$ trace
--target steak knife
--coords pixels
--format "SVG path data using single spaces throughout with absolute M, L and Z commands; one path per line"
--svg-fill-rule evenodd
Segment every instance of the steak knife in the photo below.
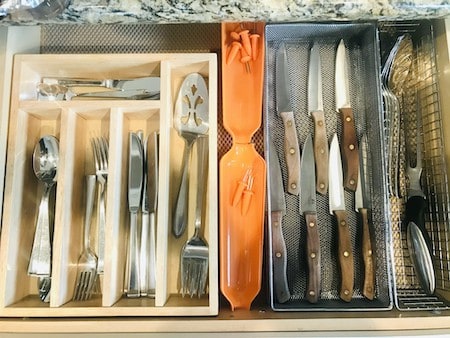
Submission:
M 328 144 L 323 106 L 321 70 L 321 65 L 319 49 L 318 45 L 314 44 L 310 52 L 310 56 L 308 82 L 308 108 L 314 122 L 314 150 L 316 177 L 316 186 L 317 192 L 325 195 L 328 189 Z
M 286 212 L 286 205 L 284 193 L 282 175 L 279 161 L 274 144 L 270 140 L 269 151 L 269 168 L 268 172 L 269 176 L 271 213 L 272 247 L 273 273 L 273 281 L 276 297 L 279 303 L 283 303 L 289 300 L 290 294 L 287 279 L 287 252 L 282 229 L 282 219 Z
M 300 191 L 300 152 L 294 115 L 291 103 L 290 94 L 289 78 L 287 56 L 285 43 L 282 43 L 277 51 L 276 62 L 276 108 L 278 113 L 282 119 L 284 124 L 285 155 L 288 172 L 288 177 L 286 189 L 289 194 L 298 195 Z
M 316 199 L 315 170 L 313 144 L 311 135 L 307 136 L 302 156 L 301 169 L 301 211 L 304 215 L 306 223 L 306 234 L 307 238 L 306 247 L 306 253 L 308 269 L 308 278 L 306 294 L 306 299 L 312 303 L 316 303 L 320 297 L 321 281 L 321 276 L 320 271 L 321 263 L 320 244 L 317 220 Z
M 360 215 L 362 223 L 362 252 L 364 267 L 364 278 L 362 294 L 369 300 L 373 300 L 375 291 L 374 287 L 375 271 L 373 252 L 372 248 L 371 231 L 372 225 L 370 215 L 371 205 L 370 186 L 368 174 L 369 162 L 369 155 L 368 151 L 367 136 L 364 134 L 361 138 L 359 146 L 359 157 L 360 161 L 358 181 L 357 189 L 355 193 L 355 209 Z
M 329 209 L 331 214 L 334 214 L 337 220 L 338 236 L 338 258 L 341 278 L 340 293 L 340 298 L 347 302 L 351 301 L 353 293 L 354 277 L 354 263 L 352 246 L 345 204 L 342 171 L 342 166 L 340 150 L 337 134 L 334 134 L 330 148 L 329 159 Z
M 345 45 L 343 40 L 341 40 L 337 49 L 336 59 L 335 78 L 336 105 L 341 117 L 343 134 L 342 141 L 344 168 L 344 187 L 350 191 L 355 191 L 357 186 L 358 178 L 359 157 L 354 118 L 350 100 L 348 69 L 348 59 Z
M 139 251 L 138 242 L 137 219 L 141 198 L 143 179 L 143 164 L 144 166 L 142 144 L 139 137 L 136 133 L 131 132 L 129 136 L 129 151 L 128 186 L 128 201 L 130 216 L 129 244 L 128 249 L 127 274 L 127 297 L 140 297 L 139 264 Z

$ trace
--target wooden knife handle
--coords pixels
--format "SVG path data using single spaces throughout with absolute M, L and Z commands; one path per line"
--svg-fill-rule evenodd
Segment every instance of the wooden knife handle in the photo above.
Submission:
M 282 118 L 284 123 L 285 141 L 285 155 L 288 173 L 287 192 L 294 195 L 298 195 L 300 192 L 300 150 L 297 136 L 297 132 L 293 112 L 281 112 L 280 114 Z
M 336 210 L 335 213 L 337 219 L 338 235 L 338 255 L 341 277 L 340 298 L 346 302 L 350 302 L 353 294 L 354 278 L 354 262 L 353 253 L 348 222 L 347 218 L 347 214 L 345 210 Z
M 290 293 L 287 280 L 287 252 L 282 230 L 282 211 L 275 211 L 271 213 L 272 235 L 272 244 L 273 266 L 273 280 L 276 297 L 279 303 L 283 303 L 289 300 L 290 296 Z
M 352 108 L 341 108 L 339 110 L 341 114 L 343 129 L 342 149 L 343 153 L 344 171 L 344 188 L 350 191 L 355 191 L 357 186 L 358 179 L 359 157 L 358 145 Z
M 360 208 L 358 211 L 361 216 L 362 222 L 362 252 L 364 267 L 364 277 L 363 288 L 362 292 L 365 297 L 370 300 L 374 300 L 374 283 L 375 275 L 374 268 L 375 268 L 374 264 L 372 246 L 371 240 L 370 229 L 368 218 L 368 210 L 365 208 Z
M 311 303 L 317 303 L 320 296 L 321 286 L 321 273 L 320 269 L 321 265 L 320 242 L 317 224 L 317 214 L 312 212 L 305 212 L 306 228 L 307 237 L 306 250 L 308 269 L 308 281 L 306 293 L 306 299 Z
M 323 111 L 315 111 L 311 113 L 314 123 L 314 150 L 316 173 L 316 189 L 320 194 L 325 195 L 328 189 L 328 168 L 329 162 L 328 158 L 329 156 L 328 143 L 324 113 Z

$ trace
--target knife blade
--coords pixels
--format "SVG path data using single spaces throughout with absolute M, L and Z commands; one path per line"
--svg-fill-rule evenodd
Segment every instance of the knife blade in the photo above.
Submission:
M 290 294 L 287 279 L 287 251 L 284 239 L 282 225 L 282 219 L 286 212 L 286 206 L 281 169 L 275 146 L 271 139 L 269 146 L 269 165 L 268 176 L 270 187 L 271 222 L 272 238 L 273 281 L 276 297 L 279 303 L 283 303 L 289 300 Z
M 343 40 L 341 40 L 338 46 L 336 56 L 335 82 L 336 102 L 336 107 L 340 114 L 342 122 L 342 129 L 343 131 L 342 140 L 344 171 L 344 187 L 350 191 L 355 191 L 358 180 L 358 175 L 359 159 L 357 139 L 353 113 L 350 100 L 348 64 L 348 59 L 345 45 Z
M 312 303 L 316 303 L 320 297 L 321 283 L 321 274 L 320 270 L 321 264 L 320 242 L 319 237 L 316 206 L 316 200 L 315 169 L 313 143 L 311 135 L 308 135 L 304 147 L 301 163 L 301 201 L 300 205 L 306 221 L 306 234 L 307 238 L 306 247 L 306 253 L 308 268 L 308 278 L 306 295 L 306 299 Z
M 137 217 L 140 205 L 141 199 L 143 175 L 143 153 L 142 144 L 137 133 L 130 132 L 129 137 L 129 157 L 128 180 L 128 203 L 130 215 L 130 226 L 128 251 L 127 270 L 127 296 L 132 298 L 140 296 L 139 263 L 139 252 L 137 235 Z
M 330 214 L 335 215 L 337 221 L 338 235 L 338 258 L 341 278 L 340 293 L 340 298 L 347 302 L 351 301 L 353 293 L 354 275 L 353 253 L 345 202 L 344 189 L 343 185 L 342 164 L 340 150 L 337 134 L 334 134 L 330 147 L 329 160 L 329 206 Z
M 320 57 L 319 46 L 315 44 L 311 47 L 310 56 L 308 82 L 308 104 L 309 110 L 314 122 L 314 149 L 316 178 L 316 188 L 318 192 L 324 195 L 328 189 L 328 143 L 326 129 L 325 118 L 323 109 L 322 86 L 321 64 Z
M 364 278 L 362 294 L 369 300 L 373 300 L 375 290 L 374 286 L 375 278 L 375 270 L 373 252 L 372 248 L 371 231 L 372 225 L 370 216 L 371 204 L 371 198 L 369 189 L 370 185 L 368 173 L 369 163 L 369 156 L 367 139 L 367 135 L 364 134 L 361 138 L 359 146 L 359 156 L 360 162 L 357 188 L 355 194 L 355 210 L 360 214 L 362 225 L 362 254 L 364 266 Z
M 287 192 L 294 195 L 298 195 L 300 191 L 300 152 L 295 121 L 290 96 L 290 91 L 288 65 L 286 47 L 284 43 L 282 43 L 277 51 L 276 62 L 276 108 L 278 113 L 282 119 L 284 124 L 284 141 L 285 157 L 288 171 Z

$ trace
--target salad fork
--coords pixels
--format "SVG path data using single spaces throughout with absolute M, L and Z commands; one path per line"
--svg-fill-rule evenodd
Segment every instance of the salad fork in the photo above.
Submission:
M 98 223 L 98 263 L 97 270 L 98 274 L 102 274 L 104 271 L 104 254 L 105 234 L 106 212 L 106 204 L 105 200 L 107 179 L 108 175 L 108 158 L 109 148 L 108 141 L 103 137 L 96 137 L 91 139 L 93 150 L 97 181 L 99 186 L 98 195 L 98 207 L 97 211 L 98 213 L 97 217 Z

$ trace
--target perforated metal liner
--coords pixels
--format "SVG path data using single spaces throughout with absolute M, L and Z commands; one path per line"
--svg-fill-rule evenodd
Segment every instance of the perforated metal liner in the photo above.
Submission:
M 414 52 L 411 73 L 404 85 L 405 93 L 402 106 L 401 149 L 399 156 L 401 160 L 400 173 L 400 197 L 391 197 L 391 219 L 393 239 L 393 258 L 395 278 L 395 302 L 398 309 L 403 310 L 441 310 L 450 308 L 450 234 L 448 181 L 445 158 L 441 111 L 439 101 L 438 74 L 435 57 L 433 26 L 430 21 L 414 22 L 385 22 L 380 25 L 380 38 L 383 62 L 398 36 L 405 34 L 410 34 L 413 40 Z M 425 225 L 433 244 L 433 261 L 436 280 L 436 291 L 434 296 L 428 296 L 421 288 L 411 261 L 407 246 L 405 229 L 402 225 L 407 186 L 405 170 L 407 148 L 415 153 L 417 129 L 417 108 L 420 112 L 423 137 L 423 162 L 422 184 L 427 200 L 426 221 Z
M 276 296 L 271 297 L 273 310 L 379 310 L 392 308 L 391 282 L 389 262 L 390 252 L 390 239 L 388 229 L 388 208 L 385 177 L 385 164 L 383 142 L 383 124 L 381 111 L 378 72 L 379 68 L 376 27 L 370 23 L 356 24 L 301 24 L 275 24 L 266 26 L 266 71 L 264 119 L 265 131 L 274 141 L 282 169 L 283 178 L 286 182 L 287 172 L 283 149 L 283 124 L 275 109 L 275 61 L 277 49 L 282 41 L 286 43 L 292 101 L 300 147 L 302 148 L 308 134 L 314 135 L 312 119 L 308 113 L 307 96 L 309 49 L 315 41 L 320 45 L 324 108 L 328 141 L 336 131 L 341 138 L 341 121 L 335 107 L 335 94 L 334 81 L 336 48 L 341 38 L 345 40 L 350 60 L 349 68 L 351 98 L 358 138 L 364 133 L 368 135 L 369 151 L 373 165 L 370 169 L 372 180 L 371 192 L 372 198 L 373 239 L 376 269 L 376 287 L 375 300 L 367 301 L 361 294 L 363 271 L 361 248 L 361 224 L 359 216 L 354 210 L 354 193 L 345 192 L 345 199 L 354 252 L 354 294 L 351 302 L 347 303 L 339 299 L 339 272 L 337 262 L 337 233 L 335 217 L 329 214 L 328 197 L 317 194 L 317 207 L 321 254 L 321 277 L 322 283 L 321 300 L 316 304 L 309 304 L 304 297 L 307 279 L 307 267 L 305 254 L 306 238 L 305 218 L 299 212 L 299 198 L 286 193 L 287 212 L 283 220 L 283 232 L 287 248 L 287 275 L 291 298 L 287 303 L 281 304 L 276 301 Z M 268 195 L 272 188 L 268 185 Z M 271 246 L 269 233 L 269 251 Z M 271 290 L 273 296 L 273 284 Z

